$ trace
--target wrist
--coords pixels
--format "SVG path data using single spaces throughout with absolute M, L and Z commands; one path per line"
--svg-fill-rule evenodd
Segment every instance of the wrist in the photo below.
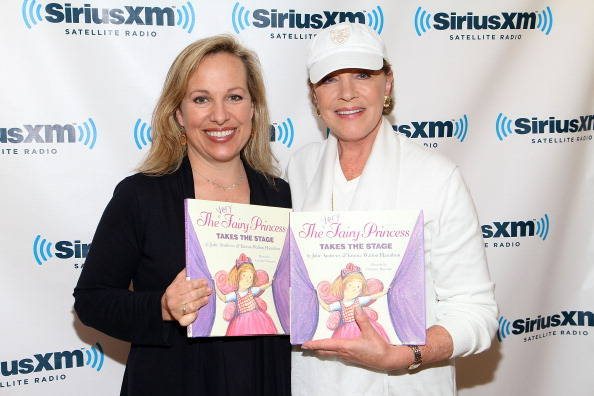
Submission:
M 413 360 L 412 355 L 408 346 L 404 345 L 390 345 L 388 352 L 385 356 L 383 360 L 385 365 L 384 370 L 389 371 L 397 371 L 405 369 L 411 364 Z
M 408 370 L 414 370 L 418 368 L 423 362 L 421 350 L 419 346 L 417 345 L 407 345 L 407 347 L 410 351 L 410 355 L 409 356 L 413 359 L 409 360 L 410 364 L 407 366 Z

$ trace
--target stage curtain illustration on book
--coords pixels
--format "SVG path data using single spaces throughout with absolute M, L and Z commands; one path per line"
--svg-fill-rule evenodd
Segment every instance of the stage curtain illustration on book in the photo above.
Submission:
M 290 332 L 291 336 L 291 342 L 294 344 L 300 344 L 308 340 L 312 339 L 318 325 L 319 307 L 316 290 L 309 278 L 308 272 L 294 237 L 292 230 L 289 231 L 291 263 L 291 308 L 290 312 L 291 324 Z
M 291 263 L 290 262 L 291 254 L 290 250 L 291 246 L 290 233 L 290 229 L 288 229 L 280 258 L 272 283 L 272 287 L 276 309 L 284 333 L 289 334 L 290 328 L 290 267 Z
M 387 296 L 390 315 L 392 324 L 401 342 L 407 345 L 419 343 L 419 334 L 425 334 L 426 327 L 424 309 L 422 309 L 423 315 L 418 315 L 418 301 L 424 302 L 425 295 L 424 258 L 424 218 L 421 212 L 416 223 L 403 258 L 389 289 Z
M 188 200 L 185 203 L 185 235 L 186 239 L 185 243 L 186 247 L 186 276 L 192 279 L 207 279 L 209 286 L 214 291 L 214 281 L 210 273 L 200 244 L 191 222 L 188 210 Z M 198 337 L 210 335 L 214 321 L 216 309 L 215 300 L 216 297 L 214 293 L 209 298 L 208 303 L 200 309 L 200 320 L 196 320 L 188 329 L 190 336 Z

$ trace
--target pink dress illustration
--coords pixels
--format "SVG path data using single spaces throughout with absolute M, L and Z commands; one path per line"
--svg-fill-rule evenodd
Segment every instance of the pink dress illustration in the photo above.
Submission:
M 365 279 L 359 267 L 349 262 L 332 284 L 327 281 L 320 282 L 317 289 L 320 300 L 320 306 L 331 313 L 326 326 L 333 331 L 332 338 L 356 338 L 361 334 L 355 319 L 355 307 L 360 306 L 368 316 L 373 327 L 386 341 L 391 342 L 382 326 L 377 322 L 378 316 L 376 312 L 368 306 L 387 293 L 387 289 L 384 292 L 382 282 L 376 279 Z
M 222 301 L 227 303 L 223 315 L 224 319 L 229 322 L 226 335 L 231 336 L 262 334 L 278 334 L 276 327 L 267 311 L 267 305 L 259 296 L 267 290 L 271 284 L 265 271 L 261 270 L 256 271 L 250 258 L 242 253 L 229 273 L 220 270 L 215 276 L 217 297 Z

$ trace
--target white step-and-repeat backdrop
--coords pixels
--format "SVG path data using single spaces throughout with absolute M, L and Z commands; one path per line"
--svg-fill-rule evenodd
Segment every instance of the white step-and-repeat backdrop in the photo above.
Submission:
M 346 19 L 369 25 L 384 37 L 396 74 L 396 108 L 392 117 L 395 133 L 402 133 L 431 150 L 443 152 L 460 165 L 476 201 L 500 310 L 500 330 L 490 352 L 458 360 L 458 382 L 461 395 L 591 395 L 594 388 L 594 227 L 594 3 L 590 0 L 329 1 L 309 0 L 284 1 L 118 0 L 87 1 L 11 0 L 0 4 L 0 208 L 0 319 L 0 394 L 37 395 L 117 395 L 129 346 L 83 326 L 73 312 L 72 290 L 79 276 L 97 222 L 118 180 L 133 172 L 150 144 L 150 116 L 167 70 L 175 55 L 193 40 L 222 32 L 232 33 L 259 54 L 265 74 L 274 132 L 271 144 L 283 168 L 294 150 L 325 135 L 325 127 L 316 121 L 308 101 L 304 60 L 308 42 L 323 27 Z

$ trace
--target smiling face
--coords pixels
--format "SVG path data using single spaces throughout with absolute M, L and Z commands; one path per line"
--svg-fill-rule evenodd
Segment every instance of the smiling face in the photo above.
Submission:
M 254 273 L 252 269 L 245 266 L 246 267 L 240 269 L 239 271 L 238 282 L 238 290 L 242 291 L 247 289 L 252 286 L 253 286 L 254 282 Z
M 253 112 L 251 97 L 247 87 L 246 70 L 242 60 L 234 55 L 224 52 L 206 56 L 191 75 L 182 101 L 176 113 L 176 118 L 179 124 L 185 128 L 188 148 L 188 156 L 191 162 L 200 161 L 205 161 L 213 164 L 238 160 L 241 151 L 250 137 Z
M 393 81 L 392 73 L 388 75 L 381 70 L 374 71 L 359 69 L 342 69 L 328 75 L 315 85 L 313 98 L 323 120 L 341 142 L 352 142 L 363 141 L 367 138 L 374 137 L 381 123 L 384 100 L 384 96 L 390 95 Z

